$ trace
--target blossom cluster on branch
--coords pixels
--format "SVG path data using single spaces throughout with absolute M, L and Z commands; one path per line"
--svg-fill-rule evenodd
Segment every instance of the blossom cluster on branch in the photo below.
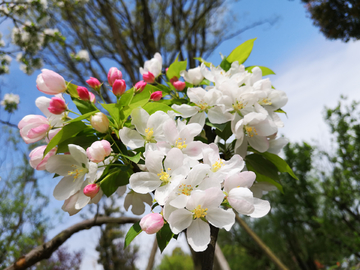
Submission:
M 236 48 L 216 67 L 200 58 L 201 66 L 186 71 L 187 61 L 176 61 L 163 72 L 162 57 L 158 52 L 139 69 L 143 79 L 128 90 L 121 71 L 113 67 L 108 72 L 108 87 L 112 89 L 115 103 L 96 102 L 94 94 L 85 87 L 66 82 L 62 76 L 52 71 L 44 69 L 37 79 L 37 89 L 54 97 L 38 97 L 36 104 L 44 115 L 27 115 L 19 123 L 20 134 L 27 144 L 45 139 L 47 145 L 37 147 L 30 154 L 30 165 L 38 170 L 46 170 L 61 178 L 54 190 L 54 198 L 64 201 L 62 209 L 72 215 L 77 213 L 89 203 L 98 203 L 103 194 L 110 197 L 115 191 L 121 196 L 125 194 L 124 207 L 139 216 L 145 212 L 145 204 L 150 205 L 152 212 L 131 228 L 126 238 L 126 246 L 142 230 L 148 233 L 157 233 L 160 247 L 165 245 L 173 237 L 186 229 L 188 242 L 195 251 L 204 251 L 210 242 L 210 225 L 230 230 L 235 221 L 235 212 L 259 219 L 270 211 L 270 203 L 262 198 L 263 192 L 282 187 L 277 181 L 279 172 L 286 172 L 296 178 L 289 166 L 277 155 L 287 142 L 286 138 L 276 138 L 278 128 L 284 126 L 277 113 L 285 113 L 281 108 L 288 102 L 285 92 L 273 88 L 269 79 L 262 76 L 273 74 L 270 69 L 263 67 L 246 67 L 242 65 L 251 52 L 254 40 L 249 40 Z M 96 78 L 90 78 L 87 82 L 90 88 L 101 97 L 100 88 L 103 84 Z M 64 94 L 69 95 L 77 111 L 72 110 L 64 98 Z

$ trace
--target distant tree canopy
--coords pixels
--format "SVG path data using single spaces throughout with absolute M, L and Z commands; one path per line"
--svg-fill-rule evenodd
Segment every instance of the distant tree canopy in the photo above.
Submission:
M 320 27 L 320 31 L 329 39 L 340 39 L 343 41 L 347 42 L 352 39 L 355 40 L 360 39 L 360 0 L 351 0 L 347 1 L 341 0 L 302 0 L 302 2 L 306 3 L 306 7 L 312 18 L 316 26 Z

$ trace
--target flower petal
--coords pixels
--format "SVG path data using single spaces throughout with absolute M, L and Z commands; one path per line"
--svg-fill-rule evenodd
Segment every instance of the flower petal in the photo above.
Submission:
M 197 252 L 204 251 L 207 247 L 210 242 L 210 227 L 207 223 L 200 219 L 197 219 L 192 222 L 191 226 L 187 229 L 187 239 L 189 244 L 192 248 L 193 250 Z

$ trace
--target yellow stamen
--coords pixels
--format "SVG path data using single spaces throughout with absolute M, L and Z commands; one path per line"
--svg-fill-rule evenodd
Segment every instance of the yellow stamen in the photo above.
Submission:
M 186 140 L 187 139 L 182 140 L 182 138 L 178 138 L 175 143 L 175 147 L 176 147 L 181 150 L 181 149 L 185 149 L 187 147 Z
M 265 98 L 260 101 L 259 102 L 260 105 L 272 105 L 272 103 L 270 99 L 266 98 Z
M 153 128 L 147 128 L 145 131 L 146 135 L 145 139 L 147 142 L 151 142 L 153 138 L 153 134 L 154 134 Z
M 219 161 L 216 161 L 212 166 L 212 171 L 215 172 L 217 171 L 224 165 L 223 160 L 219 159 Z
M 206 111 L 209 107 L 207 103 L 205 102 L 198 104 L 194 104 L 200 108 L 200 112 Z
M 249 137 L 253 137 L 254 135 L 258 135 L 258 134 L 255 127 L 245 126 L 246 131 Z
M 207 214 L 208 208 L 201 208 L 201 205 L 199 205 L 191 212 L 195 213 L 193 215 L 193 219 L 200 218 L 204 218 Z
M 166 184 L 170 182 L 169 178 L 171 177 L 169 175 L 166 171 L 165 173 L 162 169 L 162 172 L 157 174 L 158 175 L 160 180 L 164 182 Z
M 191 194 L 191 192 L 193 189 L 191 185 L 180 184 L 182 185 L 179 185 L 179 189 L 178 190 L 179 194 L 183 194 L 187 196 L 190 196 Z

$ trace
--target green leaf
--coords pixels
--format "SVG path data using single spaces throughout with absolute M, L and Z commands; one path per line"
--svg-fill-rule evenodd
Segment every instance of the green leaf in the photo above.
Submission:
M 246 41 L 234 49 L 227 58 L 227 61 L 230 63 L 237 61 L 241 64 L 245 62 L 250 55 L 253 48 L 254 42 L 257 39 L 255 38 L 247 41 Z
M 226 124 L 225 122 L 225 126 L 221 132 L 219 129 L 216 129 L 216 134 L 225 141 L 231 136 L 233 135 L 231 128 L 231 122 L 227 122 Z
M 261 182 L 266 182 L 275 186 L 280 192 L 284 193 L 282 185 L 279 183 L 270 178 L 255 171 L 253 167 L 252 169 L 252 166 L 247 164 L 248 171 L 249 170 L 255 172 L 256 176 L 256 181 Z
M 290 167 L 287 163 L 287 162 L 277 155 L 267 152 L 263 153 L 260 154 L 264 156 L 275 165 L 280 172 L 286 172 L 292 177 L 297 180 L 299 180 L 298 179 Z
M 156 236 L 159 248 L 162 253 L 172 238 L 173 236 L 173 234 L 168 223 L 166 223 L 156 234 Z
M 283 110 L 280 108 L 276 110 L 273 112 L 284 113 L 287 117 L 287 113 Z
M 78 117 L 68 121 L 65 123 L 67 124 L 80 121 L 84 119 L 87 119 L 88 118 L 97 112 L 99 112 L 99 110 L 95 111 L 93 111 L 82 115 Z
M 177 62 L 179 61 L 177 61 L 171 64 L 168 69 L 166 73 L 167 77 L 169 80 L 175 77 L 179 78 L 180 76 L 180 72 L 184 70 L 186 70 L 187 66 L 187 60 L 183 61 Z
M 272 75 L 276 75 L 274 74 L 276 73 L 269 68 L 262 66 L 248 66 L 250 67 L 246 67 L 245 70 L 251 73 L 252 73 L 252 69 L 255 67 L 259 67 L 260 68 L 262 72 L 262 76 Z
M 129 172 L 125 169 L 129 169 L 127 167 L 123 167 L 121 168 L 113 168 L 109 170 L 109 171 L 104 178 L 100 181 L 100 185 L 102 190 L 107 197 L 111 196 L 117 189 L 120 185 L 121 186 L 125 185 L 129 183 L 129 176 L 130 178 Z
M 279 180 L 278 170 L 276 166 L 271 162 L 263 157 L 262 155 L 258 154 L 250 154 L 252 155 L 247 155 L 245 159 L 246 164 L 251 166 L 254 170 L 254 171 L 270 178 L 274 180 Z
M 133 240 L 138 235 L 142 232 L 142 230 L 139 224 L 139 222 L 137 222 L 133 224 L 133 225 L 129 230 L 126 235 L 125 238 L 124 248 L 126 248 Z
M 210 122 L 206 122 L 206 126 L 207 125 L 211 127 L 213 127 L 222 132 L 222 130 L 223 132 L 225 128 L 227 124 L 228 123 L 218 124 L 214 124 Z
M 172 90 L 168 87 L 164 85 L 160 84 L 157 85 L 152 87 L 154 87 L 155 88 L 153 92 L 156 91 L 162 91 L 163 93 L 163 95 L 161 96 L 166 96 L 167 93 L 168 95 L 171 91 Z M 171 84 L 170 85 L 173 87 Z M 174 89 L 175 91 L 175 88 Z
M 132 100 L 134 96 L 134 90 L 135 92 L 134 88 L 131 88 L 131 89 L 125 92 L 121 97 L 119 101 L 119 106 L 122 107 L 129 105 Z
M 120 124 L 122 119 L 120 114 L 121 114 L 120 110 L 122 109 L 118 104 L 114 103 L 106 104 L 107 103 L 102 103 L 101 105 L 104 109 L 108 111 L 111 117 L 113 118 L 117 125 L 118 128 Z
M 205 79 L 199 83 L 201 84 L 199 85 L 205 85 L 209 86 L 211 83 L 209 80 Z
M 200 61 L 198 62 L 204 63 L 207 67 L 211 67 L 212 63 L 206 61 L 202 58 L 200 57 L 196 57 L 193 59 Z
M 90 101 L 86 101 L 80 100 L 76 98 L 72 98 L 72 100 L 81 114 L 86 114 L 90 112 L 97 111 L 99 111 L 98 110 L 95 105 L 91 102 Z
M 85 124 L 81 122 L 75 122 L 64 126 L 52 139 L 47 146 L 44 152 L 44 156 L 52 149 L 57 145 L 62 142 L 74 136 L 86 128 Z
M 71 97 L 78 98 L 79 96 L 77 91 L 77 87 L 79 86 L 73 84 L 69 82 L 67 84 L 67 90 L 69 93 Z
M 135 163 L 138 163 L 140 161 L 141 153 L 140 151 L 139 153 L 138 153 L 134 156 L 120 155 L 126 158 Z
M 147 103 L 144 107 L 143 105 L 143 109 L 147 111 L 150 115 L 156 112 L 157 111 L 162 111 L 166 113 L 170 110 L 172 111 L 176 111 L 175 110 L 171 108 L 171 107 L 167 105 L 162 103 L 152 102 L 151 103 Z
M 225 56 L 220 64 L 220 66 L 223 70 L 228 71 L 231 67 L 231 62 L 228 61 L 226 57 Z

